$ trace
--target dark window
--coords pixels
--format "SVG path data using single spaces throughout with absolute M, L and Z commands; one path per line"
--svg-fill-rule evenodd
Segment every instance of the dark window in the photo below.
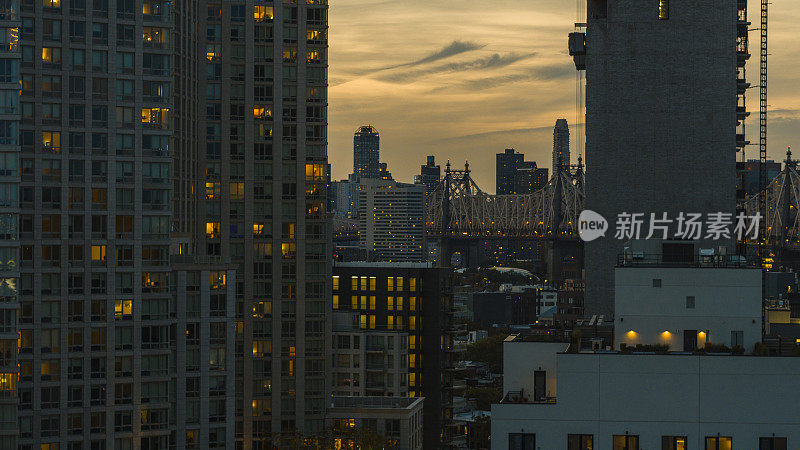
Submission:
M 653 279 L 652 282 L 652 286 L 655 288 L 660 288 L 662 285 L 662 280 L 660 279 Z
M 787 438 L 783 437 L 767 437 L 765 438 L 761 437 L 759 443 L 759 450 L 787 450 Z
M 695 296 L 687 296 L 686 299 L 686 308 L 689 309 L 695 309 Z
M 593 435 L 579 434 L 568 434 L 568 450 L 591 450 L 594 448 L 593 443 Z
M 508 441 L 509 443 L 508 450 L 536 450 L 535 441 L 535 434 L 529 433 L 509 433 Z
M 684 330 L 684 351 L 689 352 L 694 351 L 697 347 L 697 330 Z
M 690 264 L 694 262 L 694 245 L 690 243 L 676 243 L 662 243 L 662 252 L 663 262 L 668 263 L 673 263 Z
M 743 345 L 743 331 L 731 331 L 731 347 L 742 347 Z
M 534 401 L 545 401 L 547 397 L 546 382 L 546 371 L 534 371 Z

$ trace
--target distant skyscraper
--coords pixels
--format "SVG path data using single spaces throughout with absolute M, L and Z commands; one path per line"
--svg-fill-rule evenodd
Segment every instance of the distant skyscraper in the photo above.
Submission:
M 514 193 L 519 195 L 530 194 L 544 187 L 549 180 L 548 176 L 549 172 L 547 168 L 539 168 L 535 162 L 531 161 L 524 161 L 518 165 L 515 172 L 513 181 L 514 185 Z
M 510 148 L 501 153 L 496 154 L 496 191 L 497 195 L 510 195 L 514 193 L 514 176 L 518 165 L 524 161 L 524 154 L 518 153 L 513 149 Z
M 554 175 L 556 172 L 556 168 L 560 165 L 563 170 L 568 170 L 570 163 L 570 136 L 569 127 L 566 119 L 557 119 L 554 129 L 553 142 L 553 159 L 552 166 Z
M 583 65 L 585 53 L 586 87 L 587 180 L 586 207 L 602 215 L 613 225 L 622 212 L 660 215 L 665 212 L 673 221 L 681 213 L 735 213 L 737 127 L 748 116 L 744 108 L 737 110 L 737 95 L 745 90 L 743 67 L 747 60 L 747 27 L 742 25 L 739 8 L 746 8 L 747 2 L 722 2 L 715 0 L 699 0 L 691 2 L 661 2 L 661 8 L 650 8 L 622 0 L 589 1 L 587 33 L 572 35 L 572 48 L 578 67 Z M 586 243 L 586 314 L 614 314 L 614 268 L 625 241 L 608 237 Z M 723 240 L 701 242 L 706 249 L 734 243 Z
M 422 165 L 421 168 L 420 175 L 415 177 L 415 183 L 426 185 L 426 194 L 430 194 L 434 190 L 441 180 L 441 167 L 435 163 L 435 156 L 427 156 L 427 161 L 426 165 Z
M 423 185 L 405 184 L 387 180 L 366 179 L 361 181 L 359 196 L 359 236 L 361 248 L 373 252 L 376 260 L 383 261 L 424 261 L 426 257 L 424 252 L 425 238 L 424 210 L 425 200 L 425 190 Z
M 354 136 L 354 173 L 360 178 L 365 178 L 376 179 L 380 177 L 380 160 L 379 156 L 380 142 L 380 137 L 378 131 L 370 125 L 360 127 L 356 132 Z

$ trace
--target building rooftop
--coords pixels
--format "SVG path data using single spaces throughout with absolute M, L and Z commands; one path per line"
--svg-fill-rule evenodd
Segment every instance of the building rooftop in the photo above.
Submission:
M 434 268 L 433 263 L 427 262 L 404 262 L 406 261 L 390 262 L 385 261 L 381 262 L 375 262 L 358 261 L 354 262 L 335 262 L 333 267 L 354 268 L 413 268 L 417 269 L 426 268 Z
M 331 402 L 330 408 L 367 408 L 382 409 L 413 408 L 424 401 L 424 397 L 391 397 L 369 396 L 334 396 Z

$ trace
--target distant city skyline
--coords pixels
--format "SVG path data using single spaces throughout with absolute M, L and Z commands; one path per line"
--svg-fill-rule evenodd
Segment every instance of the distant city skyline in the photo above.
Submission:
M 572 31 L 576 13 L 575 4 L 552 0 L 538 0 L 525 4 L 509 0 L 496 0 L 488 10 L 485 5 L 459 4 L 410 0 L 400 3 L 359 0 L 339 0 L 331 5 L 330 35 L 329 154 L 334 179 L 345 179 L 353 166 L 353 129 L 369 123 L 381 131 L 381 158 L 399 181 L 411 182 L 428 155 L 432 155 L 444 166 L 449 158 L 456 167 L 469 160 L 475 181 L 484 189 L 494 190 L 495 154 L 513 147 L 546 168 L 551 162 L 553 122 L 563 116 L 570 123 L 573 164 L 579 155 L 575 139 L 584 119 L 576 121 L 574 65 L 567 53 L 567 34 Z M 800 18 L 800 5 L 779 1 L 770 6 L 770 100 L 769 157 L 781 161 L 788 145 L 800 146 L 800 92 L 793 87 L 800 47 L 793 45 L 792 27 Z M 749 110 L 757 112 L 747 121 L 749 140 L 757 142 L 758 93 L 751 90 L 748 98 Z M 757 85 L 757 41 L 751 41 L 750 82 Z M 747 148 L 747 159 L 757 157 L 757 145 Z

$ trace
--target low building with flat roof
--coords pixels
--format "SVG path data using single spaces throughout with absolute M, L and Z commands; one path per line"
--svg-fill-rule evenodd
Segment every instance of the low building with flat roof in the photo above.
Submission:
M 371 434 L 381 439 L 385 438 L 392 448 L 400 450 L 421 450 L 423 439 L 423 417 L 422 413 L 424 398 L 359 396 L 350 396 L 346 397 L 333 397 L 327 410 L 327 417 L 334 434 L 335 448 L 353 448 L 364 443 L 359 443 L 358 439 L 368 439 Z

